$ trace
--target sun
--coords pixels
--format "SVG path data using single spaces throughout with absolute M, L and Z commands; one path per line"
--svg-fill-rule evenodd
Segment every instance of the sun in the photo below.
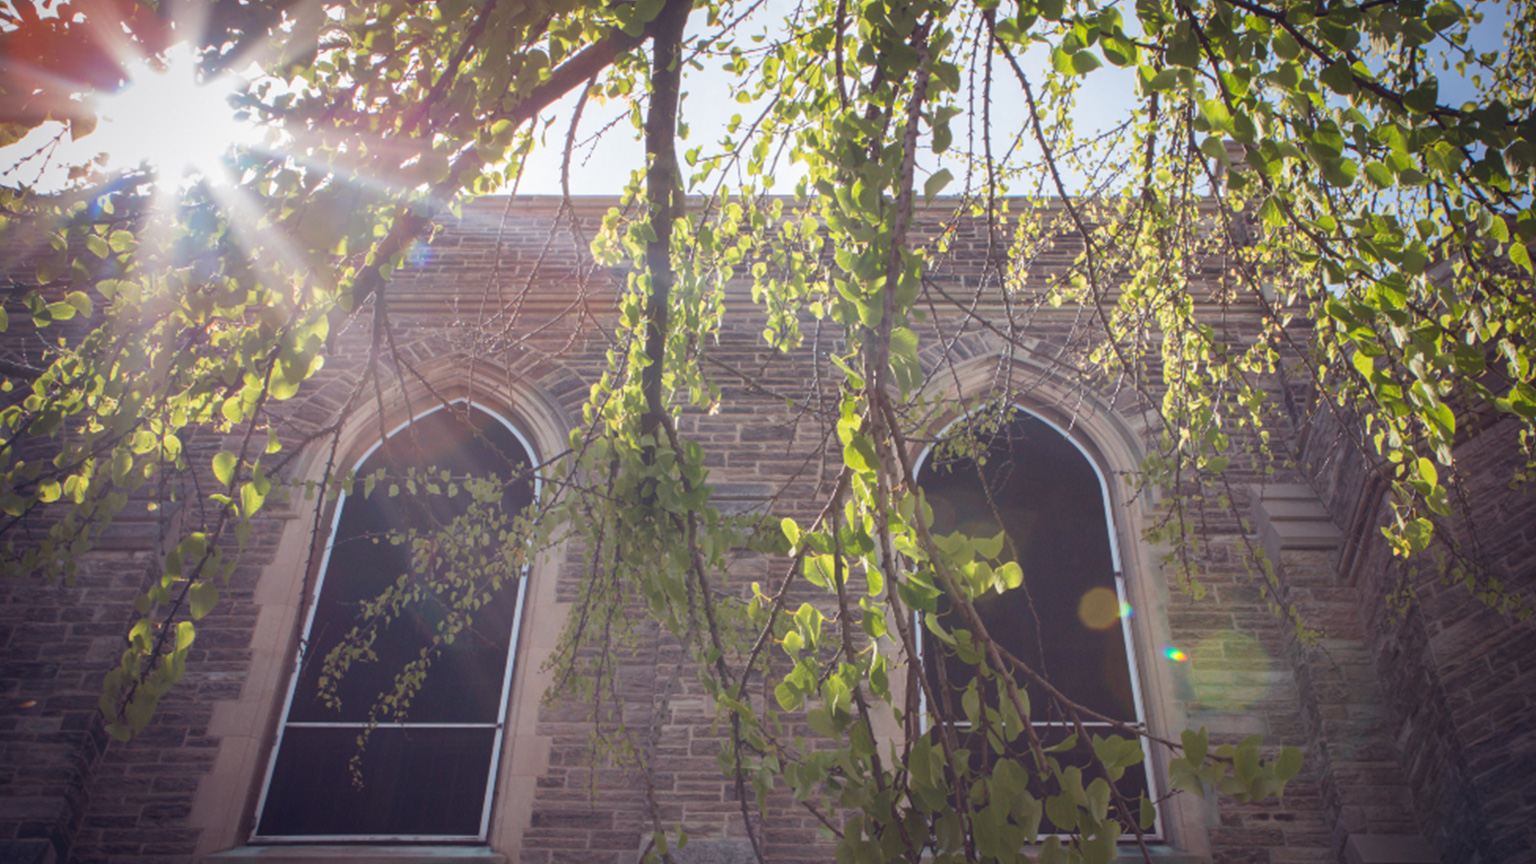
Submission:
M 176 185 L 199 179 L 218 183 L 229 179 L 223 160 L 232 148 L 252 145 L 261 137 L 256 125 L 239 118 L 229 99 L 242 87 L 239 79 L 228 74 L 200 82 L 195 53 L 184 42 L 169 48 L 158 62 L 143 61 L 128 72 L 128 85 L 99 101 L 97 111 L 100 121 L 95 144 L 108 156 L 109 164 L 123 169 L 148 163 L 156 173 L 159 185 Z

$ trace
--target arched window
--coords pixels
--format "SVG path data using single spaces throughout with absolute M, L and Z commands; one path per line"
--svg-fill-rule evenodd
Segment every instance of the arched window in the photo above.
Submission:
M 1024 577 L 1022 585 L 1000 594 L 988 592 L 973 603 L 993 640 L 1044 676 L 1065 697 L 1094 712 L 1143 729 L 1145 720 L 1131 640 L 1129 610 L 1106 487 L 1096 466 L 1074 440 L 1041 418 L 1016 408 L 995 431 L 985 434 L 972 456 L 927 455 L 919 467 L 918 482 L 934 514 L 934 534 L 961 532 L 976 539 L 1005 534 L 1002 559 L 1018 561 Z M 972 669 L 923 627 L 924 674 L 937 699 L 948 700 L 944 716 L 962 718 L 956 731 L 966 734 L 959 696 L 974 677 Z M 1065 743 L 1075 729 L 1032 683 L 1018 680 L 1030 696 L 1036 733 L 1047 747 Z M 1058 757 L 1065 763 L 1088 764 L 1092 757 L 1091 736 L 1113 734 L 1112 724 L 1083 716 L 1083 728 L 1091 740 L 1080 740 Z M 1144 763 L 1131 767 L 1116 786 L 1133 807 L 1141 795 L 1157 800 Z M 966 742 L 975 759 L 994 758 L 986 741 Z M 940 598 L 940 621 L 951 627 L 964 627 Z M 1041 833 L 1053 830 L 1048 818 Z
M 501 746 L 525 585 L 522 578 L 493 577 L 490 569 L 438 564 L 448 556 L 416 554 L 405 533 L 415 531 L 423 538 L 452 525 L 468 511 L 470 495 L 461 485 L 466 477 L 497 477 L 505 483 L 499 505 L 507 520 L 530 505 L 536 490 L 526 470 L 533 463 L 529 446 L 504 420 L 463 404 L 431 412 L 396 430 L 361 459 L 355 471 L 360 480 L 383 468 L 386 476 L 369 495 L 343 495 L 338 504 L 256 816 L 254 841 L 483 840 L 488 830 L 493 780 Z M 322 698 L 325 657 L 362 621 L 362 608 L 403 577 L 405 585 L 431 583 L 375 631 L 367 661 L 354 663 L 334 686 L 339 707 Z M 374 712 L 382 695 L 393 691 L 401 668 L 429 656 L 427 674 L 402 717 Z M 441 638 L 451 597 L 475 597 L 471 625 Z M 428 481 L 437 485 L 437 494 L 410 495 L 411 482 L 422 492 Z M 359 735 L 377 720 L 360 752 Z M 485 547 L 488 554 L 501 540 L 492 534 Z M 476 560 L 461 549 L 457 561 Z

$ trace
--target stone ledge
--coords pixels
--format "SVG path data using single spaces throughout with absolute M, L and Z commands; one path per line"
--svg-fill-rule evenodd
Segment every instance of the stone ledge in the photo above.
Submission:
M 1330 521 L 1331 517 L 1322 502 L 1315 497 L 1303 499 L 1295 498 L 1276 498 L 1267 495 L 1259 501 L 1266 514 L 1274 521 Z
M 1283 521 L 1275 520 L 1269 525 L 1282 550 L 1330 550 L 1338 547 L 1342 539 L 1342 534 L 1331 522 L 1315 521 Z
M 689 841 L 681 850 L 672 849 L 672 856 L 678 864 L 754 864 L 755 858 L 749 841 L 743 838 L 702 838 Z M 1206 864 L 1207 859 L 1160 845 L 1149 843 L 1148 850 L 1152 864 Z M 1126 843 L 1118 849 L 1114 859 L 1115 864 L 1129 864 L 1146 861 L 1138 847 Z M 649 842 L 642 842 L 640 852 L 649 851 Z M 1026 848 L 1032 853 L 1038 851 L 1038 846 Z M 931 861 L 931 853 L 925 853 L 924 860 Z
M 57 859 L 56 851 L 52 843 L 45 839 L 17 839 L 0 841 L 0 864 L 53 864 Z
M 1129 864 L 1149 861 L 1153 864 L 1208 864 L 1209 859 L 1149 841 L 1147 851 L 1148 855 L 1144 857 L 1139 847 L 1132 843 L 1122 843 L 1117 849 L 1113 862 L 1117 864 Z M 1038 853 L 1039 846 L 1025 847 L 1032 855 Z
M 243 846 L 206 856 L 201 860 L 206 864 L 419 864 L 507 864 L 507 857 L 483 845 L 336 845 L 298 844 Z
M 1426 841 L 1418 835 L 1351 834 L 1348 839 L 1345 850 L 1345 861 L 1349 864 L 1439 864 L 1439 857 Z
M 1343 534 L 1333 523 L 1330 515 L 1322 503 L 1310 489 L 1299 484 L 1272 484 L 1252 487 L 1254 521 L 1261 543 L 1272 560 L 1278 563 L 1282 553 L 1289 550 L 1306 551 L 1336 551 L 1342 544 Z
M 1134 846 L 1122 845 L 1117 851 L 1114 861 L 1118 864 L 1128 864 L 1150 860 L 1154 864 L 1206 864 L 1207 859 L 1188 853 L 1165 847 L 1150 845 L 1148 849 L 1149 858 L 1144 858 L 1140 850 Z

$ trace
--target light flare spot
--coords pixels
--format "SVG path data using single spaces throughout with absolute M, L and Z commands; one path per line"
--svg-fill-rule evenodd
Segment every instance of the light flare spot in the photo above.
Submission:
M 1274 660 L 1262 644 L 1250 635 L 1234 631 L 1219 632 L 1202 640 L 1191 649 L 1191 669 L 1190 682 L 1199 701 L 1207 707 L 1223 711 L 1245 711 L 1268 698 L 1276 676 Z
M 1121 604 L 1115 592 L 1105 587 L 1095 587 L 1086 592 L 1080 599 L 1077 612 L 1080 621 L 1087 627 L 1094 630 L 1106 630 L 1114 627 L 1121 617 Z

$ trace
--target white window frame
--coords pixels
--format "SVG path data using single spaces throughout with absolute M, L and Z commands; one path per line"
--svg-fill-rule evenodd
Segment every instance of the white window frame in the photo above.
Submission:
M 355 728 L 361 731 L 371 725 L 365 722 L 289 722 L 290 710 L 306 657 L 306 650 L 328 569 L 342 512 L 348 496 L 344 491 L 337 498 L 314 589 L 311 593 L 302 630 L 260 792 L 249 839 L 250 843 L 267 844 L 414 842 L 427 843 L 487 842 L 501 753 L 506 734 L 507 716 L 517 651 L 521 633 L 529 570 L 525 564 L 519 577 L 510 638 L 496 721 L 463 723 L 420 723 L 402 722 L 378 723 L 373 728 L 452 728 L 475 729 L 494 728 L 478 835 L 349 834 L 331 835 L 265 835 L 258 833 L 286 729 L 291 728 Z M 536 464 L 537 455 L 529 439 L 500 412 L 469 399 L 456 399 L 448 403 L 479 411 L 496 420 L 518 440 L 528 458 Z M 402 422 L 376 441 L 357 459 L 351 470 L 355 473 L 387 441 L 418 420 L 449 407 L 442 404 Z M 537 501 L 543 486 L 537 473 L 533 478 L 533 500 Z

